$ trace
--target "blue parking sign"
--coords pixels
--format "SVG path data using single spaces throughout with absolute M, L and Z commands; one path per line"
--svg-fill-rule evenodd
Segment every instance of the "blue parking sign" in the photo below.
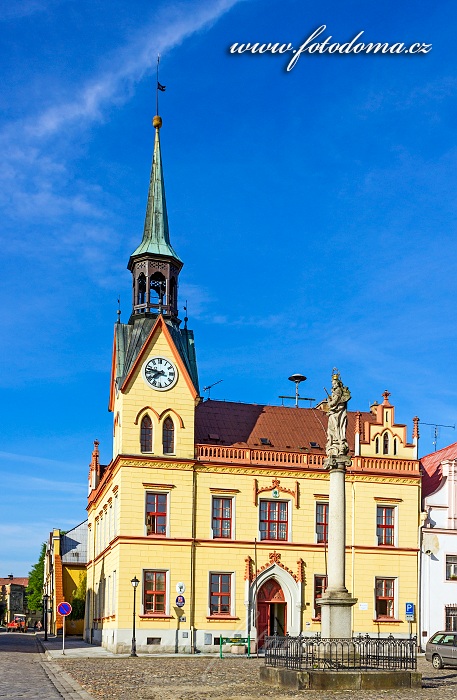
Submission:
M 415 610 L 415 606 L 414 603 L 408 602 L 405 605 L 405 615 L 408 617 L 414 617 Z

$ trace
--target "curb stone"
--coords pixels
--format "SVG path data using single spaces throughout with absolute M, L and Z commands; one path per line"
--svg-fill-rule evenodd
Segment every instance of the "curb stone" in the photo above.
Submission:
M 55 662 L 51 658 L 48 651 L 46 651 L 40 640 L 36 639 L 38 649 L 41 657 L 45 657 L 40 660 L 40 664 L 49 679 L 64 700 L 96 700 L 81 687 L 77 681 L 76 681 Z

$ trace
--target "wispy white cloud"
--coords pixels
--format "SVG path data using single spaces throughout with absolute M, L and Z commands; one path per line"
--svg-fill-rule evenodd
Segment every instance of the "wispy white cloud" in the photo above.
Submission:
M 6 21 L 23 18 L 48 9 L 52 6 L 56 4 L 56 2 L 52 0 L 16 0 L 13 2 L 2 2 L 0 9 L 0 21 Z
M 17 462 L 31 464 L 44 467 L 67 468 L 73 468 L 75 465 L 68 462 L 30 455 L 26 455 L 15 453 L 0 451 L 0 460 Z
M 7 124 L 0 132 L 0 150 L 2 157 L 0 172 L 0 205 L 3 209 L 5 220 L 16 221 L 38 219 L 62 224 L 64 217 L 66 223 L 78 220 L 92 224 L 90 238 L 82 243 L 76 227 L 71 225 L 66 227 L 67 242 L 77 242 L 81 258 L 95 256 L 101 247 L 97 239 L 106 234 L 104 193 L 100 190 L 94 191 L 85 182 L 75 179 L 69 160 L 74 152 L 71 140 L 74 136 L 74 130 L 86 129 L 103 119 L 110 107 L 124 103 L 132 96 L 135 85 L 153 68 L 158 53 L 163 54 L 175 48 L 194 33 L 207 29 L 241 0 L 206 0 L 206 2 L 168 5 L 154 17 L 154 21 L 141 29 L 123 46 L 105 58 L 103 66 L 83 84 L 73 86 L 73 99 L 67 100 L 56 97 L 55 102 L 38 113 L 31 113 L 23 119 Z M 45 1 L 25 0 L 19 6 L 23 15 L 46 7 Z M 19 243 L 27 237 L 26 232 L 22 232 Z
M 276 327 L 282 324 L 287 324 L 292 327 L 294 324 L 290 322 L 287 315 L 276 315 L 260 316 L 256 317 L 252 316 L 244 316 L 232 317 L 228 315 L 220 314 L 212 315 L 207 318 L 208 322 L 218 325 L 241 327 L 254 327 L 261 328 Z

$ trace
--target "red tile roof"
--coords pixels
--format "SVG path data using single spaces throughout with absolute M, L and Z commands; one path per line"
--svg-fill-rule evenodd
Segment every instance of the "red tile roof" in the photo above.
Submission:
M 319 409 L 263 405 L 207 400 L 198 405 L 196 412 L 195 439 L 196 444 L 212 444 L 245 446 L 250 448 L 259 447 L 263 449 L 287 450 L 296 451 L 302 448 L 321 454 L 325 453 L 327 422 L 327 415 Z M 354 437 L 356 412 L 348 412 L 348 426 L 347 435 L 350 451 L 354 451 Z M 362 424 L 366 421 L 375 422 L 375 416 L 368 412 L 362 412 Z M 260 438 L 266 438 L 271 444 L 263 444 Z M 311 446 L 311 442 L 319 444 L 318 448 Z
M 24 586 L 28 586 L 29 579 L 26 577 L 13 577 L 12 579 L 8 577 L 0 578 L 0 586 L 2 586 L 10 584 L 14 584 Z
M 439 488 L 442 479 L 441 462 L 447 460 L 452 460 L 457 459 L 457 442 L 421 458 L 421 464 L 423 468 L 422 490 L 423 498 L 433 493 Z

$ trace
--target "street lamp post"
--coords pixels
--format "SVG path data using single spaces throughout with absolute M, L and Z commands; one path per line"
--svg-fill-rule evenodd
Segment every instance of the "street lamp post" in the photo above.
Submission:
M 136 648 L 135 626 L 136 620 L 136 590 L 139 584 L 139 581 L 136 576 L 130 581 L 133 587 L 134 596 L 133 594 L 133 612 L 132 637 L 131 652 L 130 657 L 137 657 Z
M 43 615 L 44 637 L 44 641 L 47 641 L 48 637 L 47 638 L 48 630 L 48 626 L 47 622 L 48 618 L 48 598 L 49 598 L 48 594 L 44 594 L 43 597 Z

